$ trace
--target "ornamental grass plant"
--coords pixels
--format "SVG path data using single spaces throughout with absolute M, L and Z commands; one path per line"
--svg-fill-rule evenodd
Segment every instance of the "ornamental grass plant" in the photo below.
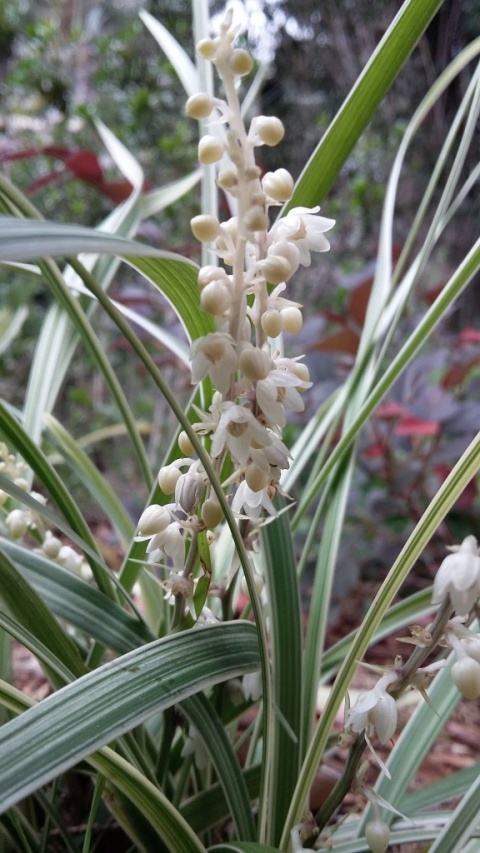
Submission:
M 144 191 L 144 174 L 135 156 L 100 122 L 97 129 L 107 150 L 131 187 L 131 194 L 95 229 L 45 220 L 16 186 L 0 176 L 0 260 L 7 271 L 40 281 L 53 298 L 35 345 L 22 407 L 0 399 L 0 618 L 2 653 L 0 752 L 0 834 L 4 851 L 98 850 L 114 824 L 122 830 L 122 850 L 177 853 L 333 850 L 343 853 L 424 850 L 446 853 L 478 850 L 478 764 L 454 773 L 411 794 L 409 789 L 420 765 L 461 700 L 480 697 L 480 638 L 476 621 L 480 587 L 480 551 L 472 531 L 446 552 L 431 589 L 395 600 L 400 589 L 480 465 L 480 439 L 475 435 L 425 508 L 355 631 L 327 648 L 326 635 L 361 433 L 480 268 L 480 241 L 474 243 L 424 313 L 406 327 L 401 321 L 450 225 L 475 187 L 480 169 L 466 170 L 480 106 L 479 39 L 470 43 L 440 75 L 407 125 L 385 191 L 376 270 L 357 351 L 343 380 L 292 433 L 287 424 L 300 422 L 313 385 L 307 364 L 294 343 L 310 305 L 291 296 L 291 281 L 329 247 L 342 223 L 329 215 L 329 191 L 355 144 L 439 6 L 441 0 L 406 0 L 295 184 L 287 167 L 263 172 L 258 163 L 262 146 L 282 148 L 283 122 L 252 110 L 262 73 L 246 49 L 229 10 L 213 32 L 204 0 L 191 4 L 196 51 L 193 62 L 160 22 L 144 11 L 141 19 L 178 73 L 186 91 L 186 115 L 199 124 L 198 170 L 175 184 Z M 149 498 L 132 522 L 102 465 L 95 465 L 79 439 L 53 413 L 78 353 L 88 354 L 117 408 L 117 430 L 129 440 L 128 459 Z M 392 262 L 395 200 L 408 147 L 444 92 L 460 74 L 467 83 L 398 259 Z M 95 325 L 102 314 L 129 345 L 131 364 L 141 364 L 154 396 L 161 396 L 175 418 L 176 432 L 153 468 L 140 427 Z M 135 239 L 141 223 L 173 203 L 198 182 L 202 202 L 190 228 L 201 245 L 202 265 Z M 168 299 L 183 326 L 189 343 L 110 297 L 108 290 L 122 264 Z M 9 679 L 12 638 L 36 656 L 50 687 L 47 697 L 35 703 Z M 352 690 L 352 680 L 370 646 L 386 635 L 402 639 L 405 654 L 373 669 L 376 683 L 365 691 Z M 160 340 L 189 371 L 191 395 L 185 408 L 151 354 L 144 335 Z M 121 567 L 114 570 L 93 532 L 84 508 L 94 502 L 122 550 Z M 74 770 L 88 794 L 86 823 L 73 831 L 64 812 L 65 791 Z M 346 756 L 343 769 L 318 801 L 311 794 L 338 740 Z M 307 618 L 302 616 L 301 583 L 307 566 L 315 567 Z M 410 690 L 417 696 L 414 710 L 400 732 L 398 702 Z

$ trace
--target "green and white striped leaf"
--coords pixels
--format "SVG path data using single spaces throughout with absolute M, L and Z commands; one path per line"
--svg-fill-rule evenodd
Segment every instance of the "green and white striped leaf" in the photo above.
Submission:
M 28 549 L 15 542 L 6 539 L 1 541 L 1 548 L 49 608 L 55 615 L 115 652 L 122 654 L 154 640 L 154 636 L 143 622 L 131 615 L 93 586 L 63 567 Z
M 431 19 L 442 4 L 443 0 L 406 0 L 390 26 L 305 167 L 297 183 L 294 194 L 284 211 L 299 205 L 311 207 L 320 203 L 330 189 L 352 149 L 373 116 Z
M 0 810 L 5 810 L 47 782 L 158 712 L 216 683 L 239 676 L 258 668 L 260 664 L 256 629 L 250 623 L 237 622 L 211 625 L 156 641 L 131 652 L 109 663 L 69 684 L 0 728 Z
M 195 94 L 201 89 L 199 75 L 196 67 L 188 55 L 177 41 L 165 27 L 149 13 L 143 10 L 139 14 L 140 18 L 151 33 L 169 60 L 177 74 L 188 96 Z
M 158 249 L 99 230 L 81 226 L 39 220 L 11 217 L 0 217 L 0 262 L 9 261 L 28 261 L 51 257 L 71 257 L 82 253 L 94 254 L 160 256 L 162 255 L 180 260 L 184 263 L 189 263 L 173 253 L 162 253 Z

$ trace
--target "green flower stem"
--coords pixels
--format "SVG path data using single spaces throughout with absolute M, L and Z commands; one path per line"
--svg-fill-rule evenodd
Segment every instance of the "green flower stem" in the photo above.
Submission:
M 350 790 L 358 770 L 359 765 L 362 759 L 366 745 L 365 735 L 361 732 L 355 740 L 349 751 L 349 753 L 344 770 L 340 778 L 315 816 L 316 822 L 321 830 L 335 813 Z

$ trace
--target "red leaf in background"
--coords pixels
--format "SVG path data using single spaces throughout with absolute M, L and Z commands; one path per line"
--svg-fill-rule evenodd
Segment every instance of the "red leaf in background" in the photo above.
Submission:
M 440 425 L 437 421 L 420 419 L 410 415 L 408 415 L 402 418 L 401 422 L 396 425 L 395 429 L 395 433 L 400 436 L 424 437 L 437 435 L 440 430 Z
M 116 204 L 120 203 L 129 197 L 132 191 L 132 186 L 127 180 L 118 180 L 116 181 L 105 181 L 95 185 L 97 189 L 109 198 Z M 143 187 L 144 191 L 151 188 L 150 182 L 145 181 Z
M 470 508 L 476 499 L 478 492 L 475 476 L 467 485 L 457 500 L 454 505 L 457 509 L 466 510 Z M 435 465 L 434 471 L 440 478 L 443 483 L 445 481 L 451 470 L 450 466 L 443 464 Z
M 349 316 L 357 323 L 359 327 L 363 327 L 373 282 L 373 277 L 370 276 L 353 290 L 349 300 L 348 306 Z
M 26 193 L 33 193 L 38 189 L 66 175 L 67 171 L 71 172 L 76 178 L 90 184 L 116 204 L 125 200 L 130 194 L 133 186 L 126 180 L 105 181 L 104 173 L 97 155 L 89 149 L 76 150 L 54 145 L 23 150 L 0 155 L 0 162 L 21 159 L 26 159 L 38 156 L 44 156 L 51 157 L 62 162 L 66 168 L 53 171 L 32 182 L 26 189 Z M 149 189 L 151 185 L 145 181 L 144 190 Z
M 385 449 L 379 444 L 375 444 L 363 452 L 363 455 L 367 457 L 372 459 L 381 457 L 384 455 Z
M 323 317 L 327 320 L 331 322 L 335 322 L 340 324 L 345 327 L 347 324 L 343 315 L 337 312 L 331 310 L 326 308 L 321 311 Z
M 463 330 L 459 334 L 459 336 L 461 343 L 480 343 L 480 330 L 472 328 L 468 328 Z
M 443 378 L 441 383 L 444 388 L 450 388 L 456 386 L 462 385 L 468 374 L 471 370 L 473 368 L 480 364 L 480 356 L 472 359 L 462 365 L 456 365 L 449 369 Z
M 351 355 L 356 355 L 359 343 L 359 336 L 352 330 L 348 328 L 333 334 L 314 344 L 308 348 L 309 351 L 316 350 L 330 351 L 339 352 Z
M 443 290 L 448 280 L 446 279 L 441 281 L 433 287 L 426 290 L 423 296 L 424 300 L 429 304 L 433 304 L 437 298 Z
M 437 435 L 440 430 L 440 425 L 437 421 L 418 418 L 410 414 L 406 408 L 395 402 L 388 402 L 380 405 L 376 411 L 376 416 L 384 420 L 388 420 L 399 419 L 394 429 L 396 435 L 403 436 L 411 436 L 424 437 Z
M 72 152 L 63 159 L 64 165 L 79 178 L 88 182 L 96 184 L 101 184 L 104 179 L 104 174 L 97 157 L 91 150 L 80 150 L 82 151 Z
M 404 417 L 408 415 L 407 410 L 401 405 L 395 402 L 385 402 L 387 403 L 380 404 L 376 411 L 376 416 L 384 419 L 390 419 Z

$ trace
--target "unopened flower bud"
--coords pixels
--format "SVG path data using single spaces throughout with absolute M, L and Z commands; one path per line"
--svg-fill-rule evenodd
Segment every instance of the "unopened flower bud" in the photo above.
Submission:
M 303 326 L 303 316 L 301 311 L 299 308 L 292 306 L 293 307 L 288 307 L 281 310 L 282 326 L 283 330 L 291 334 L 298 334 Z
M 273 255 L 277 257 L 280 256 L 287 259 L 291 268 L 290 275 L 297 271 L 300 264 L 300 253 L 298 248 L 292 241 L 283 239 L 281 240 L 275 240 L 269 248 L 267 254 L 267 256 Z
M 264 231 L 268 228 L 269 222 L 268 217 L 263 207 L 259 206 L 253 206 L 246 212 L 244 219 L 245 224 L 248 230 L 252 232 Z
M 281 168 L 273 172 L 266 173 L 262 180 L 262 184 L 264 191 L 268 197 L 280 203 L 288 201 L 292 196 L 294 188 L 294 184 L 292 176 L 286 169 Z
M 200 40 L 197 44 L 196 49 L 197 53 L 205 59 L 212 60 L 216 54 L 217 44 L 215 40 L 208 38 Z
M 266 472 L 254 463 L 251 463 L 247 465 L 245 472 L 245 477 L 247 484 L 252 491 L 260 491 L 268 485 L 270 477 Z
M 203 310 L 215 316 L 220 317 L 227 311 L 231 304 L 231 296 L 229 290 L 221 280 L 211 282 L 205 286 L 201 292 L 200 299 L 201 306 Z
M 24 510 L 14 509 L 9 513 L 5 519 L 5 522 L 12 538 L 17 539 L 23 537 L 27 532 L 29 525 L 29 517 Z
M 278 336 L 282 329 L 282 320 L 280 311 L 273 309 L 269 309 L 261 316 L 261 324 L 264 331 L 268 336 L 273 338 Z
M 258 381 L 266 378 L 272 367 L 272 363 L 270 357 L 263 350 L 253 347 L 248 347 L 242 351 L 239 360 L 239 367 L 242 373 L 251 381 Z
M 253 67 L 253 59 L 246 49 L 238 48 L 233 50 L 232 54 L 229 61 L 230 66 L 234 73 L 240 76 L 246 75 L 250 73 Z
M 137 527 L 140 536 L 153 536 L 164 531 L 171 521 L 169 512 L 162 505 L 152 504 L 145 509 L 140 518 Z
M 254 585 L 259 595 L 261 594 L 264 588 L 265 584 L 264 580 L 260 574 L 254 573 L 253 577 Z M 249 591 L 248 589 L 248 585 L 245 577 L 242 577 L 241 584 L 240 584 L 242 591 L 247 595 Z
M 171 465 L 160 468 L 158 479 L 159 486 L 166 495 L 174 494 L 177 481 L 181 475 L 179 469 L 172 465 Z
M 480 637 L 476 636 L 472 636 L 466 638 L 462 640 L 462 645 L 467 655 L 475 660 L 480 664 Z
M 9 497 L 8 493 L 0 489 L 0 506 L 3 506 L 7 501 Z
M 238 236 L 238 222 L 236 217 L 232 217 L 228 220 L 222 222 L 219 235 L 217 239 L 216 244 L 219 249 L 225 249 L 229 247 L 229 239 L 234 244 L 236 243 Z
M 222 189 L 226 191 L 230 190 L 237 185 L 238 179 L 236 171 L 232 169 L 223 169 L 219 171 L 217 178 L 217 185 Z
M 77 553 L 74 549 L 67 545 L 63 545 L 58 555 L 58 561 L 67 569 L 72 572 L 83 576 L 90 571 L 82 555 Z
M 261 175 L 261 171 L 258 166 L 254 165 L 255 166 L 248 166 L 245 170 L 244 176 L 246 181 L 251 181 L 259 179 Z
M 24 491 L 29 491 L 29 484 L 27 480 L 21 477 L 17 477 L 19 478 L 15 478 L 14 483 L 16 486 Z
M 390 830 L 385 821 L 384 821 L 379 817 L 368 822 L 365 828 L 365 837 L 372 853 L 384 853 L 388 848 L 390 837 Z
M 46 557 L 53 560 L 57 559 L 62 545 L 61 541 L 56 537 L 49 531 L 48 531 L 42 544 L 42 550 Z
M 178 438 L 178 445 L 181 451 L 184 455 L 188 457 L 192 456 L 194 452 L 194 448 L 192 443 L 190 439 L 185 431 L 181 431 Z
M 227 278 L 225 271 L 217 266 L 213 265 L 206 265 L 199 270 L 197 282 L 201 290 L 206 284 L 218 279 Z
M 198 120 L 208 117 L 212 111 L 213 107 L 213 100 L 206 93 L 200 92 L 189 97 L 186 103 L 185 108 L 186 115 L 191 118 Z
M 222 143 L 216 136 L 206 135 L 200 139 L 198 146 L 198 159 L 202 164 L 207 165 L 217 162 L 222 159 L 224 152 L 224 148 Z
M 190 221 L 190 225 L 192 232 L 197 239 L 202 242 L 212 242 L 217 236 L 220 229 L 220 225 L 218 219 L 214 216 L 205 214 L 201 214 L 192 218 Z
M 480 695 L 480 663 L 470 657 L 466 656 L 459 659 L 453 664 L 451 672 L 454 683 L 465 698 L 470 699 L 477 699 Z
M 200 497 L 203 486 L 202 478 L 191 471 L 188 471 L 179 477 L 175 487 L 175 502 L 188 514 L 192 513 Z
M 212 496 L 206 499 L 203 504 L 201 514 L 202 519 L 208 529 L 213 529 L 223 520 L 224 516 L 223 510 L 215 497 Z
M 294 361 L 291 367 L 292 372 L 303 382 L 308 383 L 310 382 L 310 377 L 309 370 L 307 365 L 301 362 Z
M 267 256 L 264 260 L 259 261 L 258 265 L 262 273 L 267 281 L 274 285 L 280 284 L 290 278 L 292 272 L 290 263 L 286 258 L 272 254 Z
M 283 139 L 285 131 L 282 121 L 276 117 L 260 116 L 254 120 L 254 126 L 256 134 L 263 143 L 271 147 L 275 146 Z

